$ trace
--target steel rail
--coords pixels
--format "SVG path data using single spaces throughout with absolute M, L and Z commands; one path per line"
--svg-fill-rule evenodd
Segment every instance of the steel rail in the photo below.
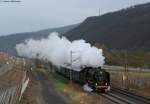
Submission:
M 136 94 L 123 90 L 120 89 L 115 87 L 111 87 L 113 88 L 111 90 L 118 93 L 125 95 L 134 99 L 138 101 L 142 102 L 146 104 L 150 104 L 150 99 Z

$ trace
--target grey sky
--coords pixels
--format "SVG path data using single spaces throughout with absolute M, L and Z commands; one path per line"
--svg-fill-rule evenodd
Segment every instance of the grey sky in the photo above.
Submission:
M 2 35 L 21 32 L 34 31 L 47 28 L 58 27 L 77 23 L 81 22 L 86 18 L 90 16 L 94 16 L 98 15 L 99 11 L 99 7 L 102 15 L 103 14 L 112 11 L 113 11 L 133 5 L 148 2 L 150 2 L 150 0 L 20 0 L 23 2 L 19 3 L 4 3 L 0 2 L 0 35 Z

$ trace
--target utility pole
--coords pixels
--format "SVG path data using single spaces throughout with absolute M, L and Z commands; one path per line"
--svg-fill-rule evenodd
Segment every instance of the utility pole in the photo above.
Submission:
M 100 7 L 99 10 L 99 17 L 101 15 L 100 12 Z
M 70 69 L 70 83 L 72 83 L 72 74 L 73 66 L 72 68 L 73 63 L 77 61 L 78 60 L 80 60 L 80 57 L 78 57 L 75 59 L 73 59 L 73 54 L 77 53 L 71 50 L 70 53 L 70 65 L 69 63 Z
M 125 51 L 124 56 L 125 60 L 124 58 L 125 64 L 125 72 L 127 72 L 127 51 Z
M 70 82 L 72 85 L 72 55 L 73 53 L 71 49 L 70 54 Z
M 125 58 L 124 60 L 125 62 L 125 78 L 126 76 L 125 81 L 125 88 L 128 89 L 128 71 L 127 58 L 127 52 L 126 50 L 124 54 Z

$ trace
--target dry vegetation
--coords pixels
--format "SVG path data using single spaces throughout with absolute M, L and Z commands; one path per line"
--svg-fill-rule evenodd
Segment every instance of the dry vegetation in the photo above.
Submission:
M 130 72 L 118 71 L 110 71 L 111 75 L 111 83 L 116 86 L 121 88 L 129 90 L 140 95 L 144 95 L 145 96 L 150 97 L 150 88 L 149 90 L 150 86 L 150 73 L 148 72 L 131 71 Z M 123 76 L 127 77 L 127 79 L 124 79 L 123 81 Z
M 30 81 L 28 86 L 24 94 L 22 99 L 21 100 L 20 104 L 45 104 L 43 103 L 44 101 L 43 102 L 42 97 L 40 93 L 41 89 L 41 87 L 40 82 L 36 79 L 34 78 L 36 77 L 32 77 L 34 76 L 30 74 Z
M 81 86 L 80 86 L 76 84 L 70 84 L 68 81 L 68 79 L 66 79 L 63 77 L 57 74 L 58 75 L 53 76 L 54 84 L 55 88 L 64 94 L 67 98 L 71 100 L 73 104 L 105 104 L 106 102 L 103 98 L 91 92 L 86 92 L 82 90 Z
M 20 84 L 22 80 L 23 74 L 26 72 L 23 70 L 26 70 L 26 66 L 23 61 L 22 59 L 14 57 L 15 56 L 11 56 L 5 53 L 0 53 L 0 79 L 1 79 L 0 81 L 1 85 L 0 83 L 1 88 L 6 85 L 7 87 L 11 87 L 11 86 Z
M 110 65 L 114 65 L 125 66 L 126 63 L 128 66 L 148 69 L 150 68 L 150 52 L 148 52 L 141 50 L 124 51 L 120 51 L 114 50 L 116 51 L 111 51 L 105 46 L 98 43 L 96 43 L 95 46 L 103 49 L 105 58 L 106 64 Z M 140 95 L 142 95 L 150 97 L 150 88 L 149 90 L 150 84 L 150 73 L 148 72 L 130 71 L 127 73 L 123 71 L 119 70 L 121 71 L 116 70 L 118 71 L 110 71 L 111 73 L 111 83 L 116 86 L 138 93 Z M 128 80 L 124 81 L 123 80 L 123 76 L 127 76 Z
M 100 96 L 92 94 L 93 93 L 88 93 L 81 90 L 81 88 L 79 88 L 79 86 L 72 84 L 67 84 L 66 86 L 65 84 L 64 91 L 63 89 L 64 93 L 71 95 L 69 97 L 73 100 L 79 103 L 80 104 L 102 104 L 100 97 Z
M 24 71 L 30 68 L 29 67 L 25 61 L 23 60 L 25 59 L 18 58 L 5 53 L 0 53 L 0 88 L 4 90 L 5 89 L 11 88 L 11 86 L 15 86 L 21 83 L 22 83 L 23 74 L 27 71 Z M 29 74 L 30 82 L 29 80 L 29 85 L 26 90 L 22 97 L 21 102 L 20 100 L 20 104 L 44 104 L 41 99 L 41 95 L 39 93 L 41 86 L 40 88 L 40 83 L 31 75 L 32 74 L 28 72 L 26 73 L 27 77 Z M 18 95 L 17 93 L 16 97 Z M 19 93 L 21 92 L 16 92 Z
M 99 48 L 102 48 L 104 53 L 106 64 L 111 65 L 115 65 L 124 66 L 125 64 L 125 59 L 127 62 L 128 66 L 137 67 L 146 68 L 150 68 L 150 52 L 145 51 L 141 50 L 123 51 L 125 50 L 110 50 L 104 45 L 97 43 L 94 45 Z
M 11 103 L 15 103 L 19 102 L 20 96 L 21 98 L 21 93 L 22 85 L 24 82 L 28 77 L 28 70 L 27 72 L 28 67 L 24 59 L 15 57 L 16 56 L 12 56 L 5 53 L 0 52 L 0 84 L 1 94 L 3 94 L 3 98 L 6 103 L 8 103 L 6 99 L 9 99 L 10 104 Z M 12 98 L 13 95 L 13 100 Z M 4 101 L 3 103 L 5 103 Z M 2 99 L 1 100 L 2 102 Z

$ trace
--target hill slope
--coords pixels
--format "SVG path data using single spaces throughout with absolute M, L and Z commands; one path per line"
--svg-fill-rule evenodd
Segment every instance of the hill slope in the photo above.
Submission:
M 139 49 L 150 50 L 150 3 L 145 4 L 139 5 L 125 9 L 119 11 L 106 14 L 101 16 L 91 17 L 87 18 L 84 22 L 77 27 L 73 29 L 65 34 L 69 39 L 73 40 L 82 38 L 94 44 L 97 43 L 101 43 L 108 47 L 110 49 L 115 49 L 119 50 L 126 49 L 131 50 L 135 49 Z
M 6 52 L 11 54 L 16 55 L 16 52 L 14 48 L 16 45 L 17 44 L 23 42 L 27 39 L 32 38 L 40 39 L 41 38 L 46 38 L 49 34 L 51 32 L 58 32 L 62 34 L 63 34 L 68 31 L 76 27 L 77 26 L 79 25 L 78 24 L 72 25 L 64 27 L 49 29 L 42 30 L 35 32 L 33 32 L 19 33 L 6 36 L 1 36 L 0 39 L 0 51 Z

